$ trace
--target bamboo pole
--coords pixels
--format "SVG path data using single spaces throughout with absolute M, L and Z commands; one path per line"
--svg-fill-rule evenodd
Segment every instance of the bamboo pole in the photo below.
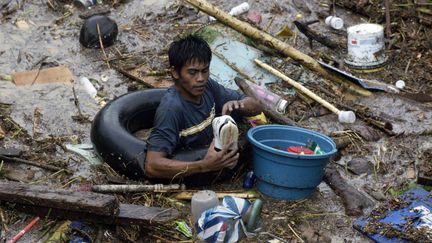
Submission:
M 354 112 L 350 111 L 342 111 L 330 103 L 320 97 L 299 83 L 291 79 L 282 73 L 270 66 L 257 59 L 255 59 L 255 63 L 256 63 L 261 67 L 278 77 L 287 82 L 295 88 L 305 94 L 309 97 L 316 101 L 337 115 L 340 122 L 347 123 L 354 123 L 355 121 L 355 116 Z
M 154 192 L 161 191 L 180 190 L 184 190 L 185 188 L 184 184 L 179 185 L 179 184 L 166 185 L 160 184 L 156 184 L 154 185 L 93 185 L 92 187 L 92 191 L 97 192 L 105 193 L 120 192 L 149 192 L 156 191 Z
M 220 199 L 226 196 L 233 196 L 241 198 L 249 199 L 254 198 L 258 198 L 259 196 L 259 194 L 255 191 L 249 191 L 229 192 L 224 192 L 220 191 L 222 192 L 216 192 L 217 197 Z M 191 200 L 193 196 L 193 194 L 197 191 L 183 191 L 185 192 L 180 192 L 172 197 L 178 200 Z
M 242 33 L 250 37 L 261 41 L 270 47 L 275 49 L 281 52 L 285 55 L 299 62 L 304 66 L 311 70 L 320 74 L 326 79 L 334 81 L 359 94 L 365 96 L 369 96 L 373 93 L 364 89 L 357 85 L 347 82 L 343 79 L 333 75 L 323 68 L 320 65 L 315 59 L 301 52 L 290 45 L 274 37 L 269 34 L 259 30 L 251 25 L 235 18 L 204 0 L 183 0 L 186 2 L 206 13 L 214 17 L 221 22 Z

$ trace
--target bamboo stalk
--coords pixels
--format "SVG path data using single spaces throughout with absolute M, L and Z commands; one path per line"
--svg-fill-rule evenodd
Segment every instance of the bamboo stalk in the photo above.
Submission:
M 184 191 L 185 187 L 183 183 L 182 185 L 176 184 L 166 185 L 160 184 L 156 184 L 154 185 L 93 185 L 92 187 L 92 191 L 97 192 L 107 193 L 108 192 L 138 192 L 159 191 L 163 191 L 176 190 L 183 189 Z
M 291 226 L 288 222 L 288 226 L 289 228 L 293 233 L 299 240 L 300 242 L 304 242 L 304 241 L 296 232 Z
M 373 93 L 364 89 L 357 85 L 348 82 L 343 79 L 333 75 L 323 68 L 321 66 L 318 62 L 311 57 L 301 52 L 290 45 L 274 37 L 267 33 L 261 31 L 249 24 L 235 18 L 204 0 L 183 0 L 206 13 L 214 17 L 221 22 L 242 33 L 250 37 L 261 41 L 270 47 L 275 49 L 281 52 L 285 55 L 299 62 L 305 67 L 322 75 L 326 79 L 334 81 L 355 92 L 361 95 L 369 96 Z
M 259 196 L 259 194 L 257 192 L 253 191 L 245 191 L 243 192 L 216 192 L 216 194 L 219 199 L 224 197 L 225 196 L 234 196 L 236 197 L 249 199 L 250 198 L 258 198 Z M 175 199 L 182 200 L 191 200 L 193 195 L 196 192 L 188 191 L 184 191 L 186 192 L 181 192 L 173 196 Z
M 267 64 L 255 58 L 255 62 L 260 66 L 271 73 L 278 77 L 287 82 L 295 88 L 308 96 L 318 102 L 331 111 L 336 114 L 340 114 L 340 110 L 323 99 L 299 83 L 291 79 L 277 70 L 273 68 Z

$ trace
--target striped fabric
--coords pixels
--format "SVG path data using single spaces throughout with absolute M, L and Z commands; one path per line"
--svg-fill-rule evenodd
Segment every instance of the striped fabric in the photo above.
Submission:
M 238 242 L 244 233 L 244 224 L 242 219 L 251 204 L 248 200 L 229 196 L 225 196 L 222 201 L 222 205 L 207 210 L 203 212 L 197 223 L 198 233 L 199 238 L 208 242 Z

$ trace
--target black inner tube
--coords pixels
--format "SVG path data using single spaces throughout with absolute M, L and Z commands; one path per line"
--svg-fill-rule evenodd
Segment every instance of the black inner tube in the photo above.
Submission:
M 166 92 L 166 89 L 147 89 L 149 90 L 138 91 L 125 94 L 108 103 L 105 107 L 100 110 L 93 120 L 91 131 L 91 140 L 98 155 L 117 172 L 132 179 L 137 180 L 145 178 L 144 164 L 146 156 L 147 143 L 132 134 L 140 130 L 152 128 L 156 110 L 163 96 Z M 184 161 L 194 161 L 202 159 L 205 155 L 207 151 L 207 147 L 190 150 L 185 150 L 175 153 L 173 159 Z M 185 183 L 198 185 L 199 184 L 208 184 L 210 180 L 214 180 L 214 176 L 208 176 L 215 173 L 206 173 L 188 177 Z

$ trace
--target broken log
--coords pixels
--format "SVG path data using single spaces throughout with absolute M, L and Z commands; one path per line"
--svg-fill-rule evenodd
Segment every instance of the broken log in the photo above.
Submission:
M 269 107 L 268 106 L 263 100 L 256 96 L 254 92 L 252 91 L 250 87 L 243 78 L 237 77 L 236 76 L 235 81 L 236 83 L 244 93 L 248 96 L 252 97 L 257 100 L 260 104 L 262 106 L 266 108 L 263 112 L 268 117 L 274 122 L 280 124 L 284 124 L 294 126 L 298 126 L 296 122 L 278 113 Z
M 331 80 L 358 94 L 366 96 L 369 96 L 373 93 L 332 74 L 323 68 L 321 66 L 315 59 L 301 52 L 290 45 L 256 28 L 251 25 L 236 18 L 221 10 L 204 0 L 184 0 L 188 3 L 202 11 L 214 17 L 223 23 L 251 38 L 256 39 L 281 52 L 285 55 L 297 61 L 309 69 L 322 75 L 326 79 Z
M 345 213 L 349 216 L 359 216 L 363 214 L 363 210 L 372 206 L 374 206 L 374 202 L 365 195 L 355 188 L 347 183 L 347 182 L 339 173 L 335 167 L 331 166 L 327 166 L 325 171 L 324 180 L 335 192 L 338 196 L 342 198 L 343 203 L 345 207 Z
M 111 195 L 107 195 L 89 192 L 83 192 L 69 191 L 61 189 L 51 189 L 44 186 L 39 186 L 13 182 L 0 182 L 0 201 L 28 205 L 35 205 L 43 207 L 60 209 L 78 212 L 91 212 L 98 215 L 113 215 L 117 214 L 119 204 L 115 197 Z
M 360 119 L 369 124 L 385 132 L 389 135 L 392 136 L 396 135 L 396 133 L 392 131 L 393 127 L 392 123 L 386 119 L 373 114 L 368 108 L 362 105 L 356 104 L 353 106 L 348 105 L 344 103 L 338 102 L 337 101 L 338 106 L 343 107 L 341 108 L 349 109 L 353 110 Z

